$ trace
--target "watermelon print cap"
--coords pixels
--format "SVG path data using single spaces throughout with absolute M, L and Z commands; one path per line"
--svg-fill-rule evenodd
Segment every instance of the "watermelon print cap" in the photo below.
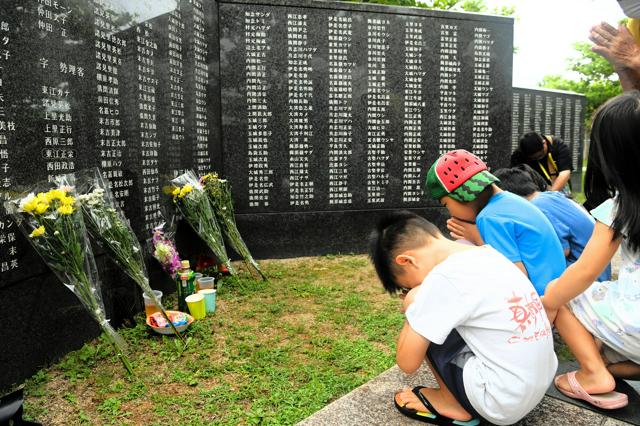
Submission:
M 475 155 L 465 150 L 460 149 L 446 153 L 436 160 L 427 173 L 425 192 L 429 192 L 432 198 L 438 200 L 444 196 L 449 196 L 454 199 L 461 202 L 468 202 L 472 201 L 488 186 L 500 180 L 488 172 L 486 164 Z

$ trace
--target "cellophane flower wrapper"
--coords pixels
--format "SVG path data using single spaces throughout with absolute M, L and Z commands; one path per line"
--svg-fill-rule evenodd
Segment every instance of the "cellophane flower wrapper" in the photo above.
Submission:
M 141 246 L 127 219 L 117 203 L 111 191 L 107 180 L 103 178 L 99 168 L 78 172 L 78 201 L 89 235 L 124 272 L 131 277 L 134 281 L 162 312 L 163 316 L 168 320 L 168 314 L 154 293 L 149 283 L 144 256 Z M 173 326 L 175 334 L 182 338 L 178 331 Z
M 248 266 L 252 267 L 266 281 L 266 277 L 251 254 L 242 237 L 237 227 L 233 202 L 230 185 L 227 180 L 218 178 L 217 173 L 210 173 L 201 177 L 200 181 L 206 192 L 213 207 L 216 218 L 227 240 L 235 251 L 240 255 Z
M 181 266 L 181 259 L 176 247 L 174 239 L 175 233 L 171 224 L 167 224 L 166 222 L 162 222 L 152 230 L 152 235 L 149 243 L 148 244 L 151 254 L 160 264 L 165 272 L 166 272 L 172 277 L 174 278 Z
M 232 266 L 224 245 L 223 237 L 212 206 L 198 178 L 191 170 L 171 180 L 173 187 L 172 192 L 173 202 L 179 212 L 194 230 L 213 252 L 219 261 L 225 265 L 231 274 L 236 275 L 235 269 Z
M 133 369 L 126 355 L 126 344 L 122 338 L 109 323 L 106 317 L 95 260 L 77 199 L 73 175 L 63 175 L 56 178 L 53 183 L 45 182 L 34 185 L 31 190 L 5 203 L 6 210 L 14 219 L 18 227 L 47 265 L 68 289 L 73 292 L 92 317 L 96 320 L 115 349 L 116 353 L 129 373 L 133 375 Z

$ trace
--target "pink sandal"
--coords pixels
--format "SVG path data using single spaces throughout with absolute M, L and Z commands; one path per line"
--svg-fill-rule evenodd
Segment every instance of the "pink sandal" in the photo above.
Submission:
M 567 391 L 558 386 L 558 380 L 562 375 L 558 376 L 554 379 L 554 383 L 557 389 L 566 396 L 576 399 L 581 399 L 601 409 L 615 409 L 625 407 L 628 403 L 628 395 L 615 391 L 599 394 L 588 394 L 581 385 L 580 385 L 575 376 L 577 371 L 573 371 L 566 374 L 571 391 Z

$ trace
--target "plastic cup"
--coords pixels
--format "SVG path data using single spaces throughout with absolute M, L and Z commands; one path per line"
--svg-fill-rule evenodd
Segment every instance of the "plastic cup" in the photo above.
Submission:
M 214 289 L 215 278 L 213 277 L 201 277 L 199 281 L 200 283 L 200 289 Z
M 199 283 L 199 279 L 203 277 L 203 274 L 201 273 L 194 273 L 194 281 L 195 283 L 196 291 L 200 290 Z
M 195 293 L 197 294 L 188 295 L 185 299 L 190 313 L 196 320 L 205 318 L 206 314 L 206 307 L 204 297 L 202 294 Z
M 211 313 L 215 312 L 216 306 L 216 290 L 214 289 L 203 289 L 198 292 L 198 294 L 200 294 L 204 296 L 205 303 L 206 313 Z
M 153 300 L 143 293 L 143 297 L 145 308 L 145 313 L 147 317 L 151 315 L 156 312 L 160 312 L 160 308 L 156 305 Z M 163 295 L 162 291 L 157 290 L 153 290 L 153 292 L 160 303 L 161 303 L 161 299 Z

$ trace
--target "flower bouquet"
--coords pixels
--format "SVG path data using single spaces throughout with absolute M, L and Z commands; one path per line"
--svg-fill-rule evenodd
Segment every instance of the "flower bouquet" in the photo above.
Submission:
M 38 184 L 37 188 L 48 188 L 46 192 L 31 193 L 6 202 L 5 206 L 34 248 L 65 286 L 73 292 L 90 314 L 98 323 L 115 349 L 117 355 L 129 373 L 133 375 L 133 368 L 126 354 L 126 343 L 107 321 L 100 290 L 96 265 L 80 210 L 75 197 L 74 198 L 73 175 L 65 175 L 58 178 L 54 189 L 49 183 Z
M 163 223 L 153 229 L 151 243 L 153 257 L 159 262 L 162 267 L 171 277 L 175 277 L 178 270 L 181 266 L 181 259 L 173 241 L 173 232 L 164 232 L 165 223 Z
M 258 263 L 254 259 L 242 238 L 236 224 L 233 202 L 230 186 L 227 180 L 219 178 L 216 173 L 210 173 L 201 177 L 200 181 L 206 192 L 212 205 L 216 217 L 224 233 L 232 247 L 243 259 L 248 266 L 252 266 L 262 279 L 266 281 L 266 276 L 261 270 Z
M 90 235 L 98 244 L 135 282 L 160 310 L 181 340 L 184 340 L 169 320 L 167 312 L 158 299 L 150 286 L 146 271 L 144 258 L 140 244 L 123 213 L 116 205 L 109 187 L 100 174 L 100 170 L 96 168 L 79 173 L 79 193 L 78 200 L 86 226 Z
M 206 243 L 220 262 L 224 264 L 233 276 L 236 272 L 232 266 L 227 254 L 220 228 L 216 220 L 214 211 L 204 190 L 198 179 L 193 172 L 189 171 L 172 180 L 173 187 L 172 194 L 174 203 L 180 213 L 186 220 L 194 230 Z

